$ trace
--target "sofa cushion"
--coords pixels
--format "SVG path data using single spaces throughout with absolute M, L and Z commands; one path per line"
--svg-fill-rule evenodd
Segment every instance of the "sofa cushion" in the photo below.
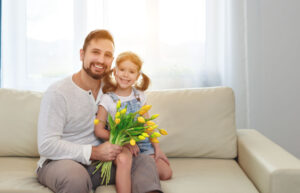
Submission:
M 255 187 L 247 177 L 238 164 L 235 160 L 217 159 L 189 158 L 171 158 L 170 160 L 173 171 L 173 176 L 171 180 L 167 181 L 161 181 L 162 187 L 165 193 L 175 193 L 179 192 L 202 193 L 259 193 Z
M 160 138 L 161 143 L 161 147 L 168 157 L 195 157 L 218 158 L 234 158 L 237 154 L 237 138 L 235 122 L 235 112 L 234 97 L 232 89 L 227 87 L 186 89 L 178 90 L 152 91 L 147 93 L 148 98 L 147 103 L 153 105 L 150 114 L 161 114 L 156 120 L 160 128 L 164 128 L 168 131 L 169 135 Z
M 40 103 L 42 94 L 38 92 L 26 91 L 21 91 L 12 89 L 8 89 L 0 88 L 0 134 L 0 156 L 39 156 L 37 148 L 37 123 Z
M 253 185 L 240 168 L 236 161 L 232 160 L 214 159 L 190 158 L 171 158 L 170 160 L 173 170 L 173 178 L 168 181 L 161 181 L 162 187 L 165 193 L 189 192 L 206 193 L 258 193 Z M 0 157 L 0 192 L 21 193 L 53 193 L 49 189 L 39 184 L 35 172 L 37 158 L 6 158 Z M 108 186 L 101 186 L 96 189 L 95 193 L 116 193 L 115 186 L 112 185 Z

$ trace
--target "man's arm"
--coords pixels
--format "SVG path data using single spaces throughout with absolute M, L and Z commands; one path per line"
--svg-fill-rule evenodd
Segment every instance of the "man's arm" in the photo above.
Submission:
M 92 149 L 92 145 L 82 145 L 70 142 L 62 139 L 64 128 L 66 124 L 67 112 L 66 102 L 64 97 L 60 94 L 53 91 L 47 91 L 44 95 L 41 103 L 38 124 L 38 148 L 40 155 L 49 159 L 57 160 L 64 159 L 71 159 L 84 164 L 89 164 Z

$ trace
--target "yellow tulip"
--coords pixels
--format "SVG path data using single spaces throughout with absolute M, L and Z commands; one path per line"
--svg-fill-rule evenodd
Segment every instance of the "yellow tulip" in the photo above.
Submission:
M 140 115 L 144 115 L 147 111 L 145 109 L 141 109 L 139 112 Z
M 116 106 L 118 110 L 119 109 L 121 105 L 121 101 L 119 99 Z
M 153 129 L 155 129 L 159 126 L 158 125 L 154 125 L 152 126 L 147 128 L 147 131 L 151 132 L 155 130 Z
M 155 129 L 159 126 L 157 125 L 153 125 L 152 128 Z
M 116 118 L 115 121 L 116 124 L 119 124 L 121 120 L 118 118 Z
M 150 138 L 151 142 L 155 143 L 159 143 L 158 139 L 156 138 L 151 138 L 151 140 Z
M 157 132 L 154 132 L 151 136 L 151 138 L 156 138 L 161 136 L 161 134 Z
M 125 114 L 127 110 L 126 108 L 122 109 L 120 112 L 121 114 Z
M 97 119 L 94 120 L 94 125 L 95 125 L 99 124 L 99 120 Z
M 168 135 L 167 131 L 163 129 L 159 129 L 160 134 L 164 135 Z
M 141 140 L 145 140 L 145 137 L 143 135 L 139 135 L 138 138 Z
M 148 121 L 145 123 L 149 126 L 154 126 L 156 124 L 152 121 Z
M 148 127 L 146 130 L 146 131 L 152 133 L 150 132 L 154 131 L 154 128 L 152 127 Z
M 155 114 L 151 116 L 151 120 L 156 119 L 159 115 L 160 114 Z
M 142 136 L 147 137 L 148 137 L 150 136 L 146 133 L 142 133 Z
M 145 106 L 141 107 L 141 110 L 144 110 L 149 111 L 151 109 L 152 105 L 143 105 Z
M 132 140 L 131 138 L 130 143 L 133 147 L 136 143 L 137 142 L 133 139 Z
M 141 123 L 145 123 L 145 119 L 141 116 L 137 118 L 138 122 Z
M 118 112 L 115 114 L 115 118 L 119 118 L 120 116 L 120 112 Z

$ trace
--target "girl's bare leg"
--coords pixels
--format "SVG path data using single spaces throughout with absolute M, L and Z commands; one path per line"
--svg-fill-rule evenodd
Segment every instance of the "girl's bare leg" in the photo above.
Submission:
M 131 193 L 131 175 L 132 159 L 132 155 L 128 148 L 123 148 L 122 152 L 119 154 L 114 162 L 116 165 L 116 187 L 117 193 Z
M 170 166 L 171 165 L 168 165 L 165 161 L 161 159 L 156 159 L 158 160 L 155 160 L 159 176 L 160 180 L 167 180 L 171 179 L 172 175 L 172 170 Z M 149 155 L 154 159 L 155 159 L 154 156 L 155 155 Z

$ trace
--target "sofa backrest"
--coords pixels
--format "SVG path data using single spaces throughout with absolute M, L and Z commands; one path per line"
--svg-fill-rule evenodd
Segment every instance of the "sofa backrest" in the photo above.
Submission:
M 235 105 L 233 92 L 231 88 L 225 87 L 211 87 L 209 88 L 186 89 L 178 90 L 152 91 L 147 94 L 148 98 L 147 103 L 153 105 L 150 114 L 160 114 L 157 120 L 159 126 L 166 129 L 169 134 L 160 138 L 160 146 L 168 157 L 195 157 L 218 158 L 235 158 L 237 154 L 237 140 L 235 120 Z
M 147 103 L 152 105 L 152 109 L 150 110 L 150 114 L 160 114 L 156 121 L 160 128 L 166 129 L 169 134 L 160 138 L 160 146 L 167 156 L 172 157 L 195 157 L 218 158 L 235 158 L 237 153 L 236 142 L 235 111 L 234 100 L 234 96 L 231 88 L 223 87 L 217 87 L 213 88 L 186 89 L 178 90 L 173 90 L 153 91 L 147 92 Z M 37 125 L 40 102 L 42 97 L 42 93 L 36 92 L 7 89 L 0 89 L 0 156 L 28 156 L 35 157 L 39 156 L 37 148 Z
M 0 156 L 24 156 L 37 157 L 39 156 L 37 148 L 37 124 L 40 102 L 42 97 L 42 93 L 29 91 L 22 91 L 11 89 L 7 89 L 1 88 L 0 91 Z

